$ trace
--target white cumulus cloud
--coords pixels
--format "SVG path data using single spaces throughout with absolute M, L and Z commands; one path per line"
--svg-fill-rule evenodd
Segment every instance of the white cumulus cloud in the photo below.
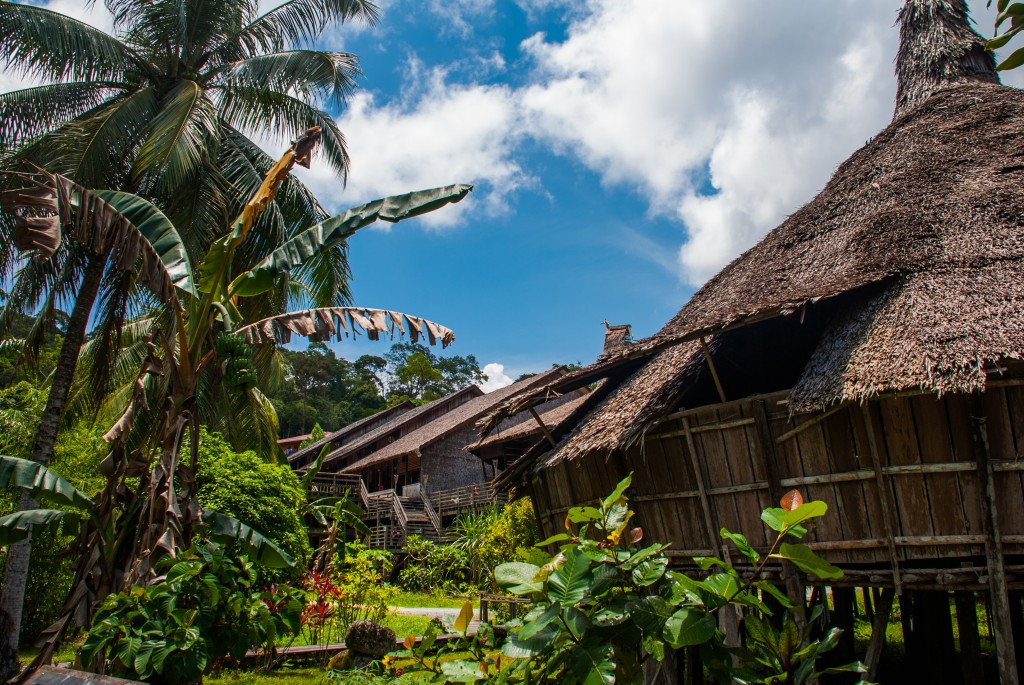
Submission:
M 487 377 L 487 381 L 480 385 L 481 389 L 486 393 L 511 385 L 514 382 L 512 378 L 506 374 L 504 365 L 499 363 L 487 363 L 482 370 Z

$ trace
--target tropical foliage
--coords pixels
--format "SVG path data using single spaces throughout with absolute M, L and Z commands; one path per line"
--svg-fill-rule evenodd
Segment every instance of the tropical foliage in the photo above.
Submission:
M 797 628 L 796 620 L 787 613 L 777 617 L 761 597 L 769 595 L 787 610 L 795 607 L 787 596 L 759 574 L 767 562 L 786 560 L 821 579 L 837 579 L 843 573 L 820 558 L 804 545 L 785 540 L 804 536 L 807 523 L 827 512 L 824 502 L 802 502 L 797 495 L 786 498 L 784 508 L 766 509 L 761 519 L 778 534 L 767 556 L 755 551 L 744 536 L 723 529 L 721 534 L 758 568 L 748 581 L 724 561 L 708 557 L 695 561 L 710 574 L 701 581 L 669 570 L 664 544 L 643 544 L 643 531 L 631 525 L 632 515 L 625 494 L 631 478 L 624 479 L 609 496 L 593 505 L 571 508 L 566 519 L 567 532 L 543 541 L 544 546 L 561 543 L 560 551 L 542 565 L 514 561 L 496 567 L 494 574 L 499 585 L 512 594 L 530 599 L 533 606 L 524 619 L 505 625 L 512 631 L 503 645 L 487 627 L 471 637 L 437 649 L 430 635 L 417 646 L 413 638 L 406 641 L 407 648 L 389 657 L 388 666 L 394 671 L 429 671 L 441 682 L 604 684 L 643 683 L 643 662 L 662 663 L 667 650 L 700 646 L 706 664 L 719 682 L 806 683 L 832 671 L 863 671 L 859 663 L 836 669 L 819 669 L 818 658 L 836 646 L 841 630 L 832 629 L 819 639 Z M 718 626 L 717 613 L 743 607 L 748 638 L 746 649 L 727 646 Z M 472 611 L 468 603 L 456 623 L 456 630 L 466 635 Z
M 202 517 L 196 489 L 200 420 L 210 423 L 219 418 L 232 442 L 262 441 L 262 454 L 274 454 L 277 433 L 269 403 L 252 382 L 250 344 L 272 350 L 275 342 L 287 342 L 293 332 L 318 339 L 364 331 L 372 338 L 407 330 L 413 339 L 423 336 L 446 345 L 454 339 L 451 331 L 432 322 L 394 312 L 348 308 L 316 309 L 263 318 L 246 303 L 274 289 L 284 277 L 377 219 L 396 222 L 463 199 L 471 187 L 454 186 L 376 200 L 327 220 L 284 241 L 251 268 L 240 267 L 235 255 L 244 255 L 244 241 L 296 163 L 307 161 L 321 134 L 315 128 L 298 139 L 271 171 L 224 235 L 208 250 L 195 279 L 184 245 L 170 220 L 152 205 L 132 194 L 89 190 L 62 176 L 40 171 L 29 178 L 33 185 L 12 195 L 26 221 L 35 207 L 47 210 L 46 236 L 69 226 L 72 240 L 96 249 L 120 266 L 135 265 L 138 279 L 157 297 L 157 303 L 136 326 L 117 357 L 124 371 L 123 390 L 112 401 L 124 409 L 105 436 L 113 448 L 101 467 L 110 484 L 96 499 L 77 502 L 93 511 L 82 544 L 98 553 L 84 558 L 62 620 L 54 625 L 40 660 L 47 659 L 74 615 L 89 615 L 95 598 L 102 598 L 129 576 L 152 580 L 157 559 L 189 546 L 197 526 L 208 525 L 210 535 L 235 538 L 264 550 L 269 542 L 249 526 L 221 514 Z M 4 522 L 11 540 L 64 517 L 41 509 Z M 43 250 L 44 237 L 23 225 L 28 237 L 23 246 Z M 181 454 L 187 437 L 190 455 Z
M 284 586 L 275 587 L 262 592 L 255 589 L 256 574 L 251 563 L 244 557 L 234 556 L 213 543 L 202 543 L 158 563 L 161 580 L 144 587 L 136 586 L 127 592 L 110 595 L 97 613 L 79 655 L 83 663 L 100 665 L 111 675 L 158 683 L 190 683 L 200 681 L 203 674 L 222 664 L 225 657 L 240 662 L 251 648 L 270 649 L 288 636 L 298 634 L 303 606 L 301 592 Z
M 995 37 L 987 42 L 986 49 L 994 51 L 1005 46 L 1018 34 L 1024 29 L 1024 3 L 1007 0 L 997 0 L 997 9 L 998 13 L 995 22 Z M 996 66 L 998 70 L 1010 70 L 1021 66 L 1024 62 L 1024 48 L 1018 48 Z

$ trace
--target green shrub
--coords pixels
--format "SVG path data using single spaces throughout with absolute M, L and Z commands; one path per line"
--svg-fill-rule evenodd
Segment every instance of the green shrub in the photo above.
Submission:
M 134 586 L 128 592 L 109 595 L 96 615 L 79 655 L 83 663 L 92 664 L 103 659 L 106 672 L 117 676 L 163 684 L 195 683 L 227 657 L 238 662 L 254 646 L 270 653 L 282 636 L 297 633 L 300 628 L 301 592 L 281 585 L 264 592 L 255 591 L 256 572 L 245 557 L 234 556 L 213 542 L 196 544 L 174 558 L 168 557 L 158 563 L 158 569 L 166 574 L 163 579 L 146 587 Z
M 440 545 L 416 535 L 410 535 L 403 550 L 406 554 L 406 566 L 399 572 L 398 583 L 403 589 L 415 592 L 426 592 L 439 589 L 446 592 L 457 592 L 466 590 L 471 576 L 468 552 L 450 545 Z
M 539 540 L 539 531 L 532 502 L 529 498 L 522 498 L 507 504 L 487 532 L 477 552 L 482 568 L 493 569 L 502 563 L 527 559 L 531 551 Z
M 43 630 L 57 620 L 74 576 L 75 556 L 68 553 L 74 538 L 47 529 L 39 531 L 33 538 L 30 564 L 31 570 L 26 583 L 26 597 L 21 624 L 22 644 L 32 644 Z M 46 390 L 25 381 L 0 390 L 0 454 L 30 459 L 36 429 L 46 401 Z M 104 481 L 98 470 L 98 464 L 107 452 L 99 431 L 82 421 L 62 429 L 50 465 L 53 471 L 69 480 L 74 486 L 89 495 L 98 492 Z M 0 516 L 15 512 L 20 502 L 21 492 L 12 488 L 0 493 Z M 4 572 L 6 555 L 0 553 L 0 579 Z
M 285 465 L 266 462 L 251 451 L 237 453 L 217 434 L 211 434 L 201 427 L 199 452 L 198 497 L 202 506 L 234 517 L 254 528 L 286 551 L 302 566 L 310 558 L 311 550 L 307 530 L 301 516 L 306 496 L 295 473 Z
M 462 638 L 439 645 L 430 633 L 417 646 L 412 639 L 383 662 L 391 673 L 419 672 L 437 682 L 550 685 L 637 684 L 644 682 L 644 661 L 663 662 L 667 650 L 699 646 L 703 663 L 718 683 L 806 684 L 829 672 L 864 672 L 862 664 L 819 670 L 818 659 L 837 645 L 842 630 L 825 628 L 817 638 L 812 624 L 820 617 L 820 605 L 802 628 L 788 611 L 796 607 L 785 594 L 760 575 L 767 563 L 787 560 L 802 571 L 826 581 L 842 577 L 842 571 L 824 561 L 805 545 L 787 540 L 803 538 L 810 522 L 828 511 L 824 502 L 803 503 L 797 492 L 783 499 L 783 508 L 765 509 L 761 520 L 777 534 L 767 554 L 756 551 L 744 536 L 721 529 L 721 535 L 757 568 L 752 577 L 744 577 L 727 562 L 713 558 L 698 558 L 693 561 L 709 574 L 701 580 L 668 570 L 667 544 L 643 544 L 643 530 L 634 526 L 625 493 L 632 477 L 626 477 L 606 499 L 568 510 L 565 532 L 543 541 L 542 545 L 561 544 L 559 553 L 540 564 L 508 562 L 495 569 L 495 581 L 506 591 L 529 600 L 530 609 L 524 619 L 507 623 L 508 637 L 500 644 L 494 630 L 485 624 L 472 637 L 468 633 L 473 607 L 467 602 L 453 626 Z M 718 611 L 733 611 L 735 607 L 744 607 L 745 645 L 728 647 L 719 628 Z M 761 600 L 766 593 L 787 610 L 770 621 L 772 609 Z

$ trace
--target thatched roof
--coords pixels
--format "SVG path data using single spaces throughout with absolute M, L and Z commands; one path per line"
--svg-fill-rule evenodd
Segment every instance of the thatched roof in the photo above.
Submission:
M 403 435 L 413 432 L 425 421 L 430 420 L 431 415 L 440 415 L 485 394 L 477 385 L 470 385 L 455 392 L 429 403 L 413 408 L 355 440 L 344 445 L 328 454 L 324 461 L 323 468 L 324 472 L 348 471 L 348 462 L 356 462 L 360 453 L 373 448 L 375 444 L 388 440 L 398 440 Z
M 965 0 L 909 0 L 899 12 L 900 46 L 897 58 L 897 79 L 898 83 L 895 113 L 897 117 L 908 112 L 924 102 L 936 89 L 954 84 L 979 81 L 997 83 L 994 58 L 984 47 L 984 41 L 970 26 Z
M 557 367 L 475 398 L 458 406 L 375 451 L 371 454 L 345 468 L 346 472 L 354 472 L 404 456 L 414 454 L 447 437 L 456 431 L 470 429 L 480 418 L 513 395 L 539 387 L 545 386 L 566 373 L 565 367 Z
M 412 410 L 416 406 L 410 401 L 405 401 L 364 418 L 357 420 L 338 430 L 327 434 L 321 439 L 288 455 L 288 464 L 295 469 L 300 469 L 314 462 L 325 445 L 330 445 L 333 450 L 357 437 L 387 423 L 402 414 Z
M 705 360 L 695 339 L 726 340 L 744 327 L 787 315 L 796 327 L 813 303 L 832 302 L 831 319 L 791 393 L 790 405 L 794 412 L 865 399 L 882 392 L 914 388 L 938 393 L 983 390 L 987 368 L 1003 359 L 1024 357 L 1024 284 L 1019 277 L 1024 268 L 1024 92 L 996 84 L 989 57 L 975 54 L 979 39 L 969 28 L 962 0 L 909 0 L 901 16 L 903 39 L 925 43 L 901 47 L 898 68 L 904 105 L 890 125 L 841 165 L 821 193 L 710 280 L 661 331 L 600 365 L 611 370 L 642 359 L 647 360 L 566 438 L 550 459 L 569 458 L 621 448 L 638 441 L 654 420 L 675 405 Z M 518 398 L 515 408 L 521 409 L 528 398 Z M 920 66 L 905 62 L 920 55 Z
M 542 428 L 530 414 L 520 421 L 504 429 L 499 428 L 477 443 L 471 445 L 466 448 L 474 452 L 481 448 L 523 438 L 541 436 Z M 587 394 L 580 394 L 579 396 L 562 403 L 546 411 L 539 411 L 538 414 L 545 427 L 554 427 L 561 423 L 580 407 L 582 403 L 588 399 Z

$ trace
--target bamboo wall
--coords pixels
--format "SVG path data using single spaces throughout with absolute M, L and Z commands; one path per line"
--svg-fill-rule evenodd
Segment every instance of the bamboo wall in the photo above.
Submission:
M 634 472 L 631 502 L 648 541 L 669 541 L 674 562 L 685 567 L 692 556 L 725 553 L 718 530 L 722 527 L 745 534 L 758 548 L 767 549 L 767 529 L 759 518 L 762 508 L 777 505 L 780 494 L 796 487 L 807 500 L 824 500 L 830 511 L 805 538 L 812 548 L 847 572 L 847 583 L 859 586 L 986 587 L 986 499 L 981 496 L 978 450 L 984 448 L 984 434 L 974 432 L 971 396 L 910 395 L 885 397 L 862 405 L 849 404 L 825 413 L 790 416 L 785 403 L 786 392 L 675 412 L 654 427 L 640 447 L 609 456 L 601 469 L 590 459 L 550 466 L 532 482 L 532 491 L 545 535 L 561 531 L 567 508 L 605 496 L 626 473 Z M 1024 555 L 1024 389 L 1019 380 L 992 381 L 981 399 L 995 493 L 996 519 L 1005 556 Z

